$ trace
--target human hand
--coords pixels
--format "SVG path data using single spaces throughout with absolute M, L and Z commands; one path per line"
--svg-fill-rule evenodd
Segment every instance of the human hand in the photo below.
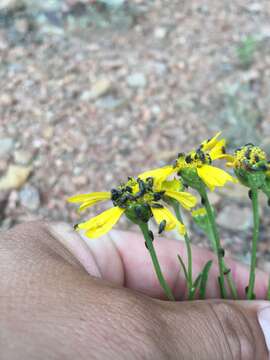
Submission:
M 152 268 L 151 260 L 140 235 L 113 230 L 106 238 L 85 242 L 70 228 L 63 224 L 26 223 L 0 235 L 0 358 L 4 360 L 23 359 L 153 359 L 268 359 L 268 352 L 258 318 L 268 332 L 265 336 L 268 343 L 270 335 L 270 307 L 267 301 L 229 301 L 213 300 L 218 297 L 219 291 L 216 281 L 217 269 L 216 264 L 211 271 L 207 289 L 207 301 L 180 302 L 161 301 L 162 291 Z M 184 254 L 184 247 L 180 241 L 157 239 L 155 245 L 163 272 L 178 299 L 184 291 L 184 282 L 175 253 Z M 242 266 L 233 262 L 227 262 L 236 278 L 239 293 L 244 299 L 244 289 L 248 281 L 248 271 Z M 202 249 L 194 248 L 193 253 L 194 276 L 201 269 L 203 264 L 215 256 Z M 257 272 L 256 293 L 261 300 L 265 297 L 267 285 L 267 276 L 261 272 Z

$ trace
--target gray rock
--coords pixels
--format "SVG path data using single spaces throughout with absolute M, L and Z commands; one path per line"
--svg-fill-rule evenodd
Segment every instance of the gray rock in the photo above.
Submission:
M 19 195 L 20 203 L 27 209 L 31 211 L 34 211 L 38 209 L 40 205 L 40 195 L 38 189 L 31 185 L 27 184 L 20 190 Z
M 88 90 L 84 91 L 81 95 L 81 100 L 83 101 L 87 101 L 96 99 L 108 93 L 111 88 L 111 83 L 109 79 L 105 78 L 100 78 L 102 79 L 97 80 L 92 86 L 91 90 Z
M 247 10 L 252 13 L 259 13 L 263 10 L 263 6 L 262 4 L 258 2 L 253 2 L 255 3 L 252 3 L 247 6 Z
M 30 152 L 21 150 L 18 150 L 14 152 L 14 159 L 17 164 L 24 165 L 29 165 L 31 163 L 32 159 L 32 154 Z
M 125 0 L 100 0 L 100 2 L 105 4 L 110 7 L 118 7 L 123 6 L 123 5 L 125 2 Z
M 164 39 L 167 35 L 167 29 L 163 27 L 158 27 L 154 30 L 154 34 L 155 38 L 160 39 Z
M 0 140 L 0 156 L 6 155 L 10 153 L 13 149 L 15 144 L 13 139 L 11 138 L 3 138 L 1 139 Z
M 134 73 L 129 75 L 127 78 L 127 82 L 130 87 L 136 88 L 141 87 L 145 87 L 147 82 L 145 75 L 142 73 L 137 72 L 139 73 Z
M 123 107 L 127 104 L 127 100 L 125 99 L 117 98 L 112 95 L 108 95 L 103 97 L 97 101 L 97 107 L 99 107 L 108 110 L 115 110 Z
M 253 218 L 251 209 L 248 207 L 241 207 L 235 204 L 232 204 L 225 206 L 218 215 L 217 218 L 217 224 L 224 228 L 228 230 L 235 231 L 245 231 L 251 228 L 253 223 Z
M 24 6 L 25 5 L 25 1 L 23 0 L 1 0 L 0 3 L 0 11 L 4 10 L 5 11 L 10 11 L 18 9 Z

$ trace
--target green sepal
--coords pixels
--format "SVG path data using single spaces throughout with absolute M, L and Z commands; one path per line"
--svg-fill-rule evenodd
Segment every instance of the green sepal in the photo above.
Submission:
M 193 188 L 199 191 L 203 185 L 203 184 L 199 176 L 198 177 L 197 169 L 193 168 L 187 168 L 183 169 L 178 173 L 181 178 L 182 178 L 184 183 Z
M 270 198 L 270 179 L 266 177 L 265 181 L 262 187 L 261 188 L 261 189 L 265 194 L 268 198 L 269 200 Z
M 234 169 L 234 171 L 237 177 L 242 184 L 247 187 L 253 189 L 259 189 L 265 186 L 266 178 L 266 172 L 262 170 L 257 170 L 253 169 L 249 170 L 237 168 L 238 169 Z
M 129 205 L 125 212 L 125 214 L 129 220 L 136 224 L 147 223 L 150 219 L 152 216 L 152 214 L 150 206 L 147 204 L 133 204 Z

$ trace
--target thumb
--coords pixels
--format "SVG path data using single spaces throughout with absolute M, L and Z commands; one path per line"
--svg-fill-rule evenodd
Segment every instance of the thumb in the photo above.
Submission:
M 246 360 L 261 360 L 268 359 L 268 352 L 270 344 L 270 303 L 263 301 L 231 301 L 210 300 L 206 301 L 199 301 L 178 303 L 162 303 L 168 310 L 163 312 L 165 322 L 169 322 L 168 327 L 173 332 L 171 339 L 178 343 L 178 349 L 183 359 L 217 360 L 215 359 Z

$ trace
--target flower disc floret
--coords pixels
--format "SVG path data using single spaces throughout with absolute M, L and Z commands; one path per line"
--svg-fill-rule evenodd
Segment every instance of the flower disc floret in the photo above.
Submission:
M 259 147 L 249 143 L 237 149 L 231 159 L 227 164 L 227 166 L 232 167 L 235 173 L 239 180 L 243 185 L 253 189 L 257 188 L 257 189 L 261 188 L 264 189 L 266 185 L 266 179 L 269 166 L 267 162 L 266 153 Z
M 235 155 L 233 160 L 232 165 L 235 169 L 240 169 L 238 168 L 244 169 L 248 171 L 264 171 L 268 169 L 266 158 L 266 153 L 259 147 L 252 144 L 246 144 L 246 145 L 240 148 L 239 148 L 235 151 Z
M 115 189 L 111 189 L 111 198 L 114 205 L 124 209 L 128 209 L 130 207 L 134 204 L 139 205 L 147 204 L 151 206 L 161 206 L 163 205 L 156 203 L 161 200 L 165 192 L 166 191 L 154 191 L 153 187 L 154 183 L 154 179 L 152 177 L 148 177 L 145 181 L 139 178 L 135 179 L 136 178 L 129 178 L 128 182 L 119 186 Z

